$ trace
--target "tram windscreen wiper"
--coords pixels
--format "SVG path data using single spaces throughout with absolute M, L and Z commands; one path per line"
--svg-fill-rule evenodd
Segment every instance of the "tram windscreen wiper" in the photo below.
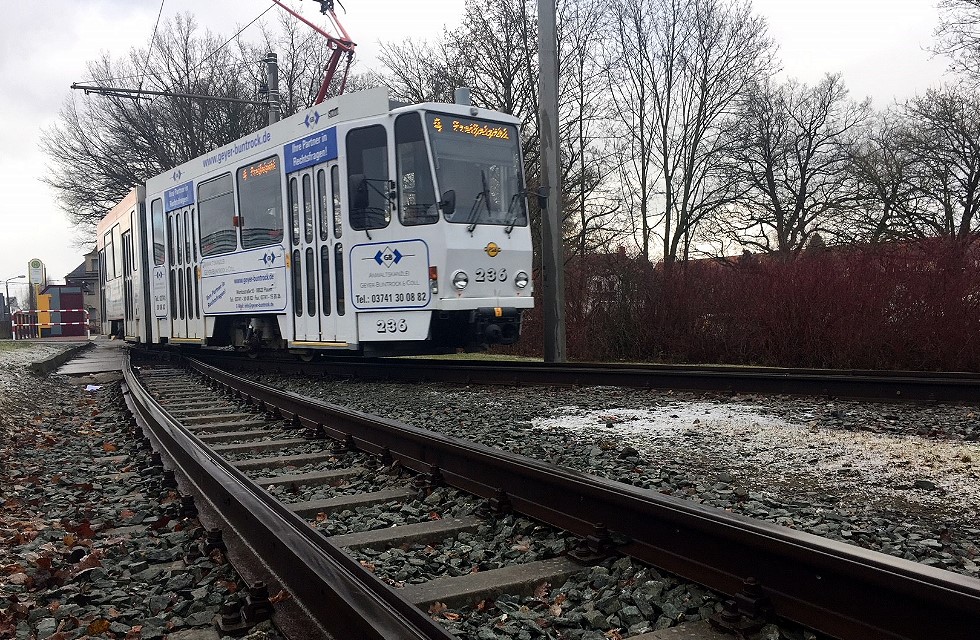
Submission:
M 510 201 L 507 212 L 507 223 L 504 232 L 509 236 L 517 222 L 518 217 L 521 212 L 520 207 L 515 213 L 514 210 L 515 206 L 524 195 L 525 192 L 521 191 L 513 195 Z
M 489 203 L 490 195 L 489 188 L 485 171 L 482 169 L 480 170 L 483 190 L 477 194 L 472 207 L 467 218 L 470 223 L 467 228 L 468 232 L 472 233 L 478 224 L 477 220 L 480 201 L 484 202 L 489 216 L 491 212 Z

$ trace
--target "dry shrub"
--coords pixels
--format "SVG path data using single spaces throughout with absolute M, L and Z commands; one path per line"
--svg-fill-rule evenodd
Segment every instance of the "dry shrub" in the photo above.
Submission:
M 790 260 L 771 255 L 727 261 L 699 260 L 654 268 L 620 254 L 593 256 L 569 264 L 566 273 L 567 353 L 572 360 L 610 360 L 748 364 L 794 367 L 980 371 L 980 253 L 970 244 L 945 239 L 915 243 L 817 251 Z M 542 333 L 540 296 L 536 309 L 525 314 L 522 341 L 508 351 L 526 355 L 541 355 Z

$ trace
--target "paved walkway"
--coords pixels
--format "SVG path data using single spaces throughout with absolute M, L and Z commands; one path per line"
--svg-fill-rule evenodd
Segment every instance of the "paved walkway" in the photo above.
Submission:
M 78 378 L 75 382 L 84 383 L 94 382 L 102 383 L 121 378 L 121 373 L 125 362 L 126 342 L 119 340 L 111 340 L 103 337 L 99 337 L 89 341 L 93 346 L 82 352 L 77 356 L 60 367 L 56 373 Z

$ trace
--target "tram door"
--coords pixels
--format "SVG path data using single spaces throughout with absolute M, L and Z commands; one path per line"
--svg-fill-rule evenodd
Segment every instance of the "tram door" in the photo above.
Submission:
M 290 213 L 292 310 L 294 322 L 294 342 L 331 343 L 336 341 L 336 313 L 332 294 L 336 281 L 332 213 L 336 183 L 331 181 L 331 172 L 337 173 L 336 162 L 316 166 L 289 174 L 287 187 Z
M 186 207 L 169 212 L 168 217 L 168 225 L 170 244 L 170 265 L 169 282 L 172 328 L 172 337 L 176 339 L 197 339 L 201 334 L 200 321 L 199 283 L 196 272 L 198 259 L 195 238 L 194 207 Z

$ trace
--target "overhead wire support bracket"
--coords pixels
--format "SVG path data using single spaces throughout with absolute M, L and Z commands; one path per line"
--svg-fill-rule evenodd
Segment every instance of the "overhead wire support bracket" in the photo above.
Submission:
M 214 96 L 166 91 L 157 91 L 145 89 L 133 89 L 117 87 L 106 87 L 73 83 L 70 89 L 83 91 L 87 94 L 92 93 L 114 97 L 124 97 L 138 99 L 146 95 L 152 95 L 224 102 L 266 106 L 269 101 L 258 101 L 236 98 Z
M 333 26 L 341 36 L 339 38 L 320 28 L 278 0 L 271 1 L 279 6 L 296 18 L 322 35 L 328 40 L 328 45 L 332 52 L 325 71 L 325 76 L 317 95 L 314 104 L 319 104 L 323 102 L 336 73 L 342 58 L 347 58 L 338 92 L 338 96 L 344 93 L 348 73 L 353 60 L 356 45 L 341 24 L 334 11 L 334 0 L 317 0 L 321 6 L 321 13 L 328 16 Z

